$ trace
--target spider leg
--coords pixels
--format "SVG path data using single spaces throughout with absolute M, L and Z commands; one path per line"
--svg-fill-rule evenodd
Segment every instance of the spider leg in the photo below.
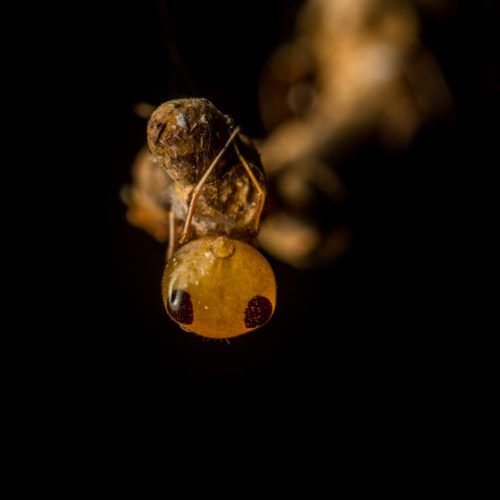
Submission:
M 194 213 L 194 211 L 204 185 L 220 159 L 233 141 L 240 130 L 240 126 L 236 128 L 231 135 L 225 145 L 213 161 L 194 189 L 188 209 L 185 221 L 177 242 L 178 245 L 182 245 L 188 241 L 191 224 Z
M 236 143 L 234 143 L 234 147 L 237 155 L 239 159 L 243 165 L 247 173 L 255 187 L 258 193 L 258 206 L 256 214 L 254 228 L 255 234 L 257 234 L 259 230 L 261 216 L 264 206 L 266 193 L 264 188 L 262 186 L 258 181 L 255 176 L 247 162 L 241 153 Z

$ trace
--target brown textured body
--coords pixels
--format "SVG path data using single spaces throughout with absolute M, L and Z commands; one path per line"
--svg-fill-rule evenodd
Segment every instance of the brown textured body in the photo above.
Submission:
M 223 114 L 206 99 L 192 98 L 168 101 L 156 109 L 149 119 L 147 131 L 150 157 L 138 156 L 134 169 L 136 183 L 129 193 L 129 220 L 135 224 L 133 214 L 140 212 L 139 225 L 154 235 L 149 228 L 156 227 L 157 223 L 145 223 L 148 206 L 155 208 L 149 213 L 164 228 L 167 214 L 172 211 L 177 221 L 184 221 L 194 188 L 217 155 L 221 151 L 235 127 L 231 118 Z M 191 225 L 192 237 L 219 234 L 248 241 L 256 236 L 255 220 L 258 208 L 258 193 L 232 147 L 221 158 L 202 190 Z M 257 150 L 249 139 L 240 134 L 235 141 L 259 183 L 265 188 L 265 178 Z M 158 207 L 164 212 L 161 216 L 157 211 Z M 142 179 L 142 185 L 137 181 Z

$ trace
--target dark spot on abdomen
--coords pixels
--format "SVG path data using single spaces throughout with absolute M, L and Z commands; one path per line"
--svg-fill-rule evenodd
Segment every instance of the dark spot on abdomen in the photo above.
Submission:
M 263 325 L 268 321 L 272 314 L 272 304 L 270 300 L 265 297 L 257 295 L 250 300 L 246 309 L 245 314 L 244 320 L 246 328 L 256 328 Z
M 167 302 L 168 312 L 177 322 L 188 325 L 193 323 L 193 309 L 191 299 L 189 293 L 180 289 L 173 289 L 171 292 Z

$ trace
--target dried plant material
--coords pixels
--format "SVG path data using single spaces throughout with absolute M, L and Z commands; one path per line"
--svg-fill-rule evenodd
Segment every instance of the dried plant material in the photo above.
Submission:
M 273 54 L 263 71 L 260 87 L 260 99 L 263 122 L 271 132 L 262 145 L 262 156 L 270 173 L 293 162 L 318 156 L 325 151 L 340 147 L 344 136 L 361 133 L 369 127 L 377 127 L 379 114 L 392 105 L 394 99 L 404 93 L 414 110 L 408 112 L 408 105 L 399 108 L 401 115 L 395 119 L 399 123 L 405 120 L 420 122 L 427 117 L 424 108 L 446 110 L 450 104 L 450 95 L 438 66 L 430 53 L 420 42 L 417 12 L 411 3 L 397 0 L 370 0 L 350 1 L 308 0 L 298 18 L 298 32 L 296 38 Z M 410 139 L 412 130 L 418 130 L 417 126 L 407 127 Z M 281 111 L 275 111 L 281 105 Z
M 169 221 L 170 191 L 173 187 L 173 181 L 160 169 L 151 161 L 149 151 L 144 147 L 137 156 L 132 168 L 132 175 L 133 185 L 122 188 L 121 197 L 128 207 L 126 215 L 129 223 L 144 230 L 161 242 L 167 242 L 169 234 Z
M 270 216 L 262 227 L 259 237 L 259 242 L 265 241 L 266 245 L 266 251 L 275 257 L 299 267 L 307 267 L 303 257 L 308 255 L 319 245 L 321 238 L 319 231 L 307 223 L 299 220 L 284 213 L 277 213 Z
M 335 171 L 335 166 L 368 136 L 378 136 L 381 147 L 391 150 L 402 150 L 408 147 L 422 125 L 446 114 L 452 107 L 451 95 L 434 56 L 420 41 L 418 14 L 415 3 L 401 0 L 307 0 L 298 15 L 296 37 L 276 49 L 264 66 L 260 79 L 259 95 L 261 118 L 269 134 L 259 144 L 271 185 L 276 185 L 281 204 L 291 219 L 298 214 L 297 228 L 307 221 L 321 236 L 315 249 L 304 246 L 303 256 L 291 256 L 288 250 L 277 251 L 271 228 L 276 228 L 271 218 L 264 221 L 260 239 L 262 247 L 295 266 L 297 262 L 314 262 L 313 255 L 322 255 L 318 260 L 327 261 L 328 248 L 347 248 L 347 244 L 332 245 L 332 234 L 337 234 L 335 225 L 319 228 L 312 208 L 317 198 L 325 198 L 330 203 L 332 214 L 338 205 L 347 199 L 347 193 Z M 338 256 L 338 251 L 331 250 L 331 261 Z
M 224 146 L 235 126 L 231 118 L 223 114 L 207 99 L 193 99 L 170 100 L 156 109 L 150 117 L 147 128 L 148 144 L 151 155 L 140 154 L 133 167 L 134 185 L 129 190 L 125 200 L 129 206 L 128 215 L 130 222 L 145 229 L 163 242 L 166 232 L 158 228 L 168 228 L 168 214 L 171 210 L 179 223 L 185 220 L 193 190 L 204 173 Z M 221 158 L 215 170 L 203 186 L 191 226 L 194 237 L 212 234 L 221 234 L 248 241 L 255 237 L 258 230 L 255 225 L 258 208 L 258 192 L 234 149 L 229 149 Z M 266 182 L 259 155 L 253 143 L 240 133 L 235 140 L 257 181 L 265 191 Z
M 166 170 L 171 178 L 182 186 L 194 186 L 200 179 L 218 153 L 222 150 L 229 137 L 234 125 L 230 118 L 222 113 L 209 101 L 205 99 L 178 99 L 166 102 L 159 106 L 151 115 L 147 127 L 147 137 L 149 149 L 154 162 Z M 208 182 L 212 182 L 223 174 L 230 166 L 231 160 L 236 160 L 228 155 L 221 159 Z

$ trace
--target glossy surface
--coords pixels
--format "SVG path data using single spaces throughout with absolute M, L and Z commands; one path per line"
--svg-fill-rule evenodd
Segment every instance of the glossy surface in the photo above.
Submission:
M 217 237 L 205 237 L 194 240 L 181 247 L 168 262 L 162 279 L 162 291 L 165 307 L 170 317 L 184 328 L 202 336 L 213 338 L 229 338 L 246 333 L 265 324 L 273 314 L 276 300 L 276 284 L 274 274 L 267 260 L 253 247 L 243 242 L 221 236 Z

